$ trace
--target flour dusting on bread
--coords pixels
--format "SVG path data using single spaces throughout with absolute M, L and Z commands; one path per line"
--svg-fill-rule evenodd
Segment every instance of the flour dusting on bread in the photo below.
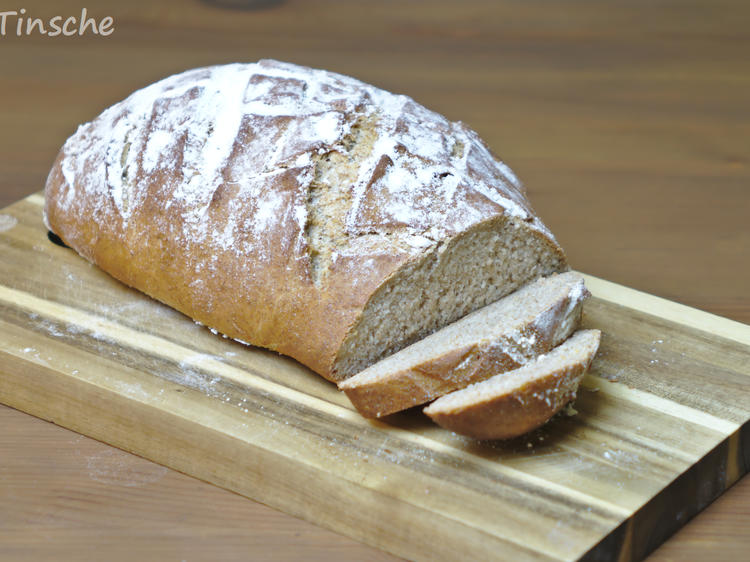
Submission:
M 194 238 L 211 236 L 219 239 L 222 246 L 242 252 L 234 234 L 247 228 L 259 234 L 283 217 L 287 204 L 298 223 L 308 220 L 304 200 L 284 201 L 265 190 L 270 178 L 282 178 L 292 170 L 296 181 L 310 184 L 318 156 L 331 152 L 346 153 L 345 141 L 360 115 L 368 119 L 377 139 L 349 189 L 349 199 L 341 210 L 344 228 L 356 246 L 358 233 L 376 231 L 380 244 L 388 244 L 390 235 L 401 251 L 421 250 L 426 243 L 460 231 L 486 217 L 487 208 L 498 208 L 543 230 L 542 222 L 535 221 L 520 193 L 520 184 L 509 168 L 496 160 L 475 134 L 460 123 L 453 123 L 404 96 L 390 93 L 348 77 L 274 61 L 251 64 L 235 64 L 198 69 L 175 75 L 138 91 L 77 131 L 64 146 L 67 157 L 63 170 L 68 187 L 67 204 L 73 204 L 78 189 L 89 197 L 111 197 L 122 220 L 127 223 L 153 178 L 168 174 L 172 181 L 163 188 L 169 191 L 171 205 L 181 205 L 185 236 Z M 211 229 L 209 209 L 223 185 L 245 190 L 258 204 L 252 220 L 228 224 L 219 232 Z M 381 192 L 392 200 L 388 208 L 374 209 L 371 200 Z M 98 155 L 91 150 L 96 146 L 107 147 Z M 250 243 L 253 238 L 245 237 L 240 242 Z

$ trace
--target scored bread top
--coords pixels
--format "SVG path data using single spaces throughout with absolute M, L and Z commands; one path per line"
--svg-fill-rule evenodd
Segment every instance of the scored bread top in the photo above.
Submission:
M 286 200 L 285 193 L 268 186 L 291 180 L 300 184 L 313 184 L 316 157 L 358 141 L 373 144 L 357 164 L 351 184 L 352 197 L 342 218 L 346 233 L 389 233 L 404 252 L 412 252 L 486 218 L 489 211 L 509 213 L 550 234 L 530 210 L 519 181 L 508 167 L 496 159 L 473 131 L 419 105 L 407 96 L 393 94 L 346 76 L 264 59 L 256 64 L 234 64 L 195 69 L 164 79 L 137 92 L 106 110 L 92 122 L 81 125 L 62 147 L 65 157 L 60 168 L 66 187 L 61 207 L 81 205 L 81 195 L 103 199 L 102 212 L 111 199 L 114 213 L 127 225 L 156 178 L 169 180 L 162 187 L 184 218 L 175 234 L 193 242 L 209 237 L 221 247 L 245 255 L 249 244 L 265 258 L 262 234 L 287 212 L 297 225 L 295 243 L 301 246 L 309 212 L 303 199 Z M 229 215 L 223 229 L 217 231 L 206 213 L 225 192 L 239 189 L 254 201 L 255 211 L 250 217 L 240 212 Z M 353 138 L 369 125 L 374 129 L 369 139 Z M 352 251 L 371 241 L 351 237 Z M 387 194 L 391 203 L 386 207 L 376 204 L 380 194 Z
M 338 348 L 375 290 L 399 267 L 478 224 L 501 215 L 545 242 L 560 261 L 549 269 L 564 269 L 564 255 L 549 231 L 534 214 L 516 177 L 469 128 L 429 111 L 406 96 L 392 94 L 349 77 L 275 61 L 192 69 L 143 88 L 78 128 L 61 149 L 46 186 L 45 222 L 70 246 L 114 276 L 227 335 L 291 355 L 325 376 L 329 377 Z

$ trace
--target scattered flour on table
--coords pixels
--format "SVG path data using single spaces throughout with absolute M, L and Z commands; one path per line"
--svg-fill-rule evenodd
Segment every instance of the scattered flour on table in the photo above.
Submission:
M 128 453 L 115 449 L 109 449 L 97 454 L 86 458 L 88 475 L 91 479 L 105 484 L 129 487 L 139 487 L 159 481 L 167 474 L 167 468 L 155 464 L 151 462 Z

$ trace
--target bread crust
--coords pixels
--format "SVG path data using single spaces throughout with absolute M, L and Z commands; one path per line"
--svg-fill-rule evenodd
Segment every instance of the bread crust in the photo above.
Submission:
M 598 347 L 600 334 L 598 330 L 587 330 L 586 332 L 595 333 L 596 338 L 595 345 L 586 350 L 576 361 L 551 369 L 543 376 L 519 382 L 513 389 L 450 408 L 437 401 L 424 409 L 424 413 L 440 426 L 456 433 L 479 439 L 507 439 L 519 436 L 545 423 L 575 397 L 580 381 L 590 366 Z M 488 380 L 482 384 L 487 385 L 492 382 Z M 452 398 L 449 394 L 445 398 Z
M 140 90 L 81 127 L 63 146 L 49 174 L 45 191 L 45 220 L 49 229 L 76 251 L 120 281 L 139 290 L 231 338 L 289 355 L 325 377 L 336 381 L 349 374 L 335 371 L 342 344 L 356 327 L 373 296 L 402 270 L 476 229 L 496 228 L 511 221 L 546 248 L 558 271 L 567 267 L 562 249 L 531 209 L 520 183 L 473 132 L 460 123 L 452 123 L 403 96 L 397 96 L 341 75 L 270 61 L 190 70 Z M 325 159 L 331 155 L 352 158 L 353 182 L 330 200 L 318 200 L 324 180 Z

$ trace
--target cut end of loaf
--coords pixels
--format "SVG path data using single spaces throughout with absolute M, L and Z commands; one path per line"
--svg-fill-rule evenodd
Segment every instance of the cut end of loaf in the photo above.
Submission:
M 498 300 L 533 280 L 569 269 L 566 259 L 560 247 L 516 217 L 498 216 L 436 246 L 419 259 L 408 262 L 393 274 L 373 295 L 341 346 L 332 371 L 332 379 L 343 381 L 383 358 L 394 353 L 474 311 Z
M 582 330 L 556 348 L 532 362 L 519 368 L 443 396 L 424 409 L 424 413 L 439 425 L 456 433 L 480 439 L 507 439 L 521 435 L 543 424 L 575 397 L 580 380 L 588 369 L 598 349 L 601 335 L 598 330 Z

